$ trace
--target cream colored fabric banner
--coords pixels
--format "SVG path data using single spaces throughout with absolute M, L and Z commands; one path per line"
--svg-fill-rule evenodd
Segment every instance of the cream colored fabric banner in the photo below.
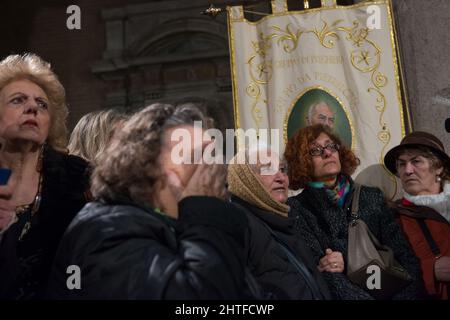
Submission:
M 242 6 L 228 7 L 230 45 L 232 60 L 233 90 L 236 127 L 244 129 L 281 129 L 280 144 L 283 150 L 287 140 L 297 129 L 318 121 L 329 124 L 348 146 L 352 148 L 362 162 L 354 176 L 358 182 L 382 188 L 388 198 L 394 198 L 398 190 L 397 180 L 382 166 L 382 159 L 388 150 L 399 143 L 405 132 L 391 12 L 388 0 L 343 7 L 338 7 L 327 2 L 327 7 L 294 12 L 283 11 L 285 0 L 276 0 L 272 5 L 276 12 L 256 22 L 245 21 Z M 369 29 L 368 22 L 379 29 Z

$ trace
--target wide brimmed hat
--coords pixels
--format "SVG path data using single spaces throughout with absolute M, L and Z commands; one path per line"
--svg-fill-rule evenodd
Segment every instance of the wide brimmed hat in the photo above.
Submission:
M 442 142 L 435 136 L 429 133 L 425 132 L 416 131 L 409 134 L 404 137 L 399 145 L 395 147 L 388 151 L 384 158 L 384 163 L 388 170 L 394 174 L 398 173 L 397 172 L 396 165 L 396 157 L 401 150 L 406 148 L 425 147 L 429 149 L 439 157 L 443 161 L 443 165 L 450 171 L 450 157 L 446 154 L 444 146 Z

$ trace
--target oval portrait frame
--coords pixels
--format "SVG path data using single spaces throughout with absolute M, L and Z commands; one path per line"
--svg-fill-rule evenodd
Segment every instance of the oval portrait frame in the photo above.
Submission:
M 337 134 L 345 145 L 355 151 L 355 143 L 354 130 L 348 110 L 340 99 L 330 91 L 320 86 L 316 86 L 307 88 L 297 96 L 294 103 L 290 107 L 286 115 L 284 123 L 284 139 L 286 144 L 288 140 L 298 129 L 308 126 L 306 118 L 311 107 L 319 102 L 323 101 L 328 104 L 335 114 L 335 122 L 333 131 Z

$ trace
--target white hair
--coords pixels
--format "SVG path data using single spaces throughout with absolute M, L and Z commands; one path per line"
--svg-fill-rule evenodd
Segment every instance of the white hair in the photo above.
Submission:
M 314 115 L 316 111 L 317 106 L 321 104 L 324 104 L 334 113 L 333 109 L 332 109 L 328 103 L 323 100 L 321 100 L 311 105 L 308 111 L 308 119 L 309 125 L 312 125 L 312 120 Z

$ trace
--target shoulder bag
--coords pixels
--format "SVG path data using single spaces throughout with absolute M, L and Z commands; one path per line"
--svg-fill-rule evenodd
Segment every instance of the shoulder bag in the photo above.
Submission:
M 372 234 L 365 222 L 360 219 L 358 214 L 359 208 L 359 197 L 361 189 L 361 185 L 355 184 L 351 212 L 352 217 L 348 229 L 347 277 L 354 283 L 360 286 L 376 299 L 389 299 L 403 288 L 410 283 L 411 279 L 407 272 L 395 259 L 392 249 L 380 243 L 376 237 Z

